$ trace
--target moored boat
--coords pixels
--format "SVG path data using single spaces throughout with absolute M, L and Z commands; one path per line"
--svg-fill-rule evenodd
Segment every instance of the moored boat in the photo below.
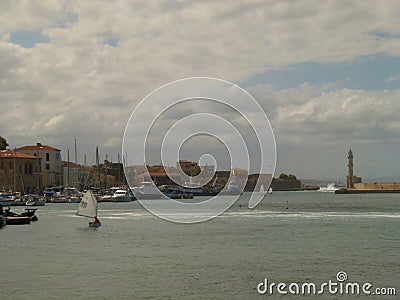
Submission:
M 135 196 L 138 200 L 155 200 L 168 199 L 168 197 L 161 192 L 153 182 L 143 182 L 141 186 L 133 188 L 133 192 Z
M 181 187 L 180 186 L 170 185 L 161 185 L 163 186 L 159 186 L 160 191 L 166 195 L 168 197 L 172 199 L 191 199 L 193 198 L 193 194 L 189 193 L 185 193 Z
M 66 200 L 66 202 L 71 203 L 80 203 L 82 194 L 74 187 L 65 187 L 63 191 L 63 195 L 65 196 Z
M 10 192 L 12 193 L 0 193 L 0 204 L 3 206 L 8 206 L 12 205 L 15 201 L 19 199 L 20 196 L 19 193 L 15 192 Z
M 1 200 L 0 198 L 0 204 L 3 206 L 9 206 L 13 204 L 15 200 L 13 199 L 2 198 Z
M 31 218 L 27 216 L 7 216 L 6 219 L 6 224 L 9 225 L 19 225 L 30 224 L 31 220 Z
M 216 191 L 209 191 L 202 189 L 204 188 L 192 182 L 186 182 L 183 188 L 183 192 L 186 194 L 194 196 L 192 197 L 199 196 L 214 196 L 218 195 L 218 192 Z
M 25 211 L 19 214 L 11 211 L 10 207 L 8 207 L 8 208 L 4 210 L 4 216 L 5 218 L 12 217 L 16 218 L 19 217 L 26 217 L 30 218 L 31 221 L 38 221 L 38 219 L 36 215 L 35 215 L 37 208 L 25 208 Z M 23 220 L 21 219 L 16 219 L 10 218 L 10 222 L 12 226 L 14 223 L 23 224 L 21 223 L 26 224 L 28 223 L 23 223 Z
M 106 191 L 104 195 L 98 197 L 98 202 L 130 202 L 134 199 L 130 193 L 127 189 L 119 188 L 114 188 L 116 187 L 112 188 L 111 188 L 107 191 Z
M 0 203 L 0 227 L 7 225 L 6 224 L 6 218 L 4 214 L 3 207 Z
M 239 187 L 238 183 L 234 181 L 230 181 L 228 184 L 227 188 L 222 191 L 221 194 L 222 195 L 240 195 L 242 192 Z
M 44 206 L 45 204 L 46 203 L 44 199 L 35 194 L 29 194 L 25 196 L 27 200 L 25 204 L 27 206 Z
M 118 189 L 120 190 L 116 190 L 112 197 L 113 197 L 115 203 L 116 202 L 128 202 L 132 201 L 132 197 L 128 191 L 124 189 Z

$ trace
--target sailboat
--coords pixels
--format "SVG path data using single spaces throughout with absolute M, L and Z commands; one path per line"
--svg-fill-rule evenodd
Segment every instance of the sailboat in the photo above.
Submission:
M 100 222 L 97 218 L 98 205 L 97 200 L 90 189 L 84 195 L 79 205 L 77 210 L 76 215 L 81 216 L 92 218 L 94 218 L 94 221 L 90 222 L 89 223 L 89 227 L 94 227 L 96 228 L 101 226 Z

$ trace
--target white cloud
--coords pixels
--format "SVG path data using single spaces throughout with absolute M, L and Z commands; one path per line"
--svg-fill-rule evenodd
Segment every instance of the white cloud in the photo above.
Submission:
M 94 151 L 94 145 L 107 146 L 106 151 L 119 151 L 120 145 L 113 146 L 122 134 L 127 120 L 135 105 L 152 90 L 170 81 L 189 76 L 211 76 L 238 82 L 272 68 L 280 68 L 297 62 L 312 61 L 340 61 L 351 60 L 363 55 L 386 53 L 396 56 L 400 55 L 399 39 L 378 37 L 370 32 L 383 32 L 394 33 L 400 26 L 397 1 L 363 1 L 359 2 L 339 1 L 257 1 L 229 2 L 207 1 L 203 2 L 137 1 L 90 1 L 2 1 L 0 5 L 0 98 L 3 116 L 0 122 L 2 133 L 12 145 L 29 144 L 39 140 L 64 148 L 70 146 L 76 136 L 83 152 Z M 272 116 L 272 124 L 278 133 L 285 133 L 279 138 L 289 144 L 291 138 L 301 144 L 296 132 L 303 127 L 303 135 L 316 135 L 322 141 L 345 139 L 350 130 L 356 130 L 358 140 L 395 140 L 396 116 L 399 107 L 394 101 L 397 92 L 371 94 L 363 91 L 342 90 L 336 86 L 323 92 L 316 87 L 305 85 L 271 94 L 270 87 L 260 86 L 254 89 L 269 95 L 265 102 Z M 8 40 L 12 33 L 20 30 L 37 30 L 50 39 L 50 43 L 39 43 L 28 50 L 12 44 Z M 105 43 L 110 39 L 119 40 L 115 48 Z M 385 117 L 389 117 L 392 123 L 379 123 Z M 76 18 L 68 18 L 72 13 Z
M 397 74 L 392 76 L 387 79 L 387 82 L 392 83 L 390 82 L 394 82 L 400 79 L 400 73 Z
M 274 128 L 278 147 L 278 164 L 283 171 L 297 169 L 298 174 L 311 177 L 314 173 L 327 174 L 335 174 L 332 177 L 345 175 L 345 154 L 349 147 L 353 147 L 368 160 L 361 162 L 370 173 L 370 177 L 380 173 L 385 176 L 385 170 L 392 175 L 396 174 L 398 167 L 398 158 L 393 154 L 381 156 L 382 148 L 385 152 L 400 148 L 400 135 L 398 134 L 400 126 L 400 104 L 398 100 L 400 96 L 400 89 L 391 91 L 374 91 L 352 90 L 343 88 L 332 91 L 305 84 L 294 88 L 266 93 L 262 85 L 249 89 L 255 98 L 261 102 Z M 372 164 L 379 159 L 380 169 L 367 168 Z

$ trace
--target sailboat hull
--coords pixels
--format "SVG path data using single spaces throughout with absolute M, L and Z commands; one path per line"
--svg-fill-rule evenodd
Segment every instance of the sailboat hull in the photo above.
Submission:
M 96 223 L 90 222 L 89 225 L 89 227 L 97 228 L 101 226 L 101 223 Z

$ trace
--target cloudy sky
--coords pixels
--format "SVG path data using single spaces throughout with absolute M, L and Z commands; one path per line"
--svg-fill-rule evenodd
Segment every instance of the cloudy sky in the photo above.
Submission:
M 277 172 L 291 172 L 303 178 L 343 178 L 346 172 L 346 153 L 350 147 L 354 150 L 356 174 L 363 177 L 400 176 L 399 150 L 400 139 L 400 7 L 397 1 L 124 1 L 26 1 L 2 0 L 0 4 L 0 135 L 4 136 L 12 147 L 40 142 L 61 148 L 65 159 L 68 147 L 71 151 L 77 138 L 79 160 L 83 162 L 83 154 L 87 153 L 88 163 L 94 163 L 95 146 L 99 145 L 102 158 L 107 154 L 115 162 L 121 149 L 122 137 L 129 116 L 138 103 L 153 90 L 171 81 L 192 76 L 208 76 L 228 80 L 246 89 L 259 101 L 267 114 L 274 130 L 277 146 Z

